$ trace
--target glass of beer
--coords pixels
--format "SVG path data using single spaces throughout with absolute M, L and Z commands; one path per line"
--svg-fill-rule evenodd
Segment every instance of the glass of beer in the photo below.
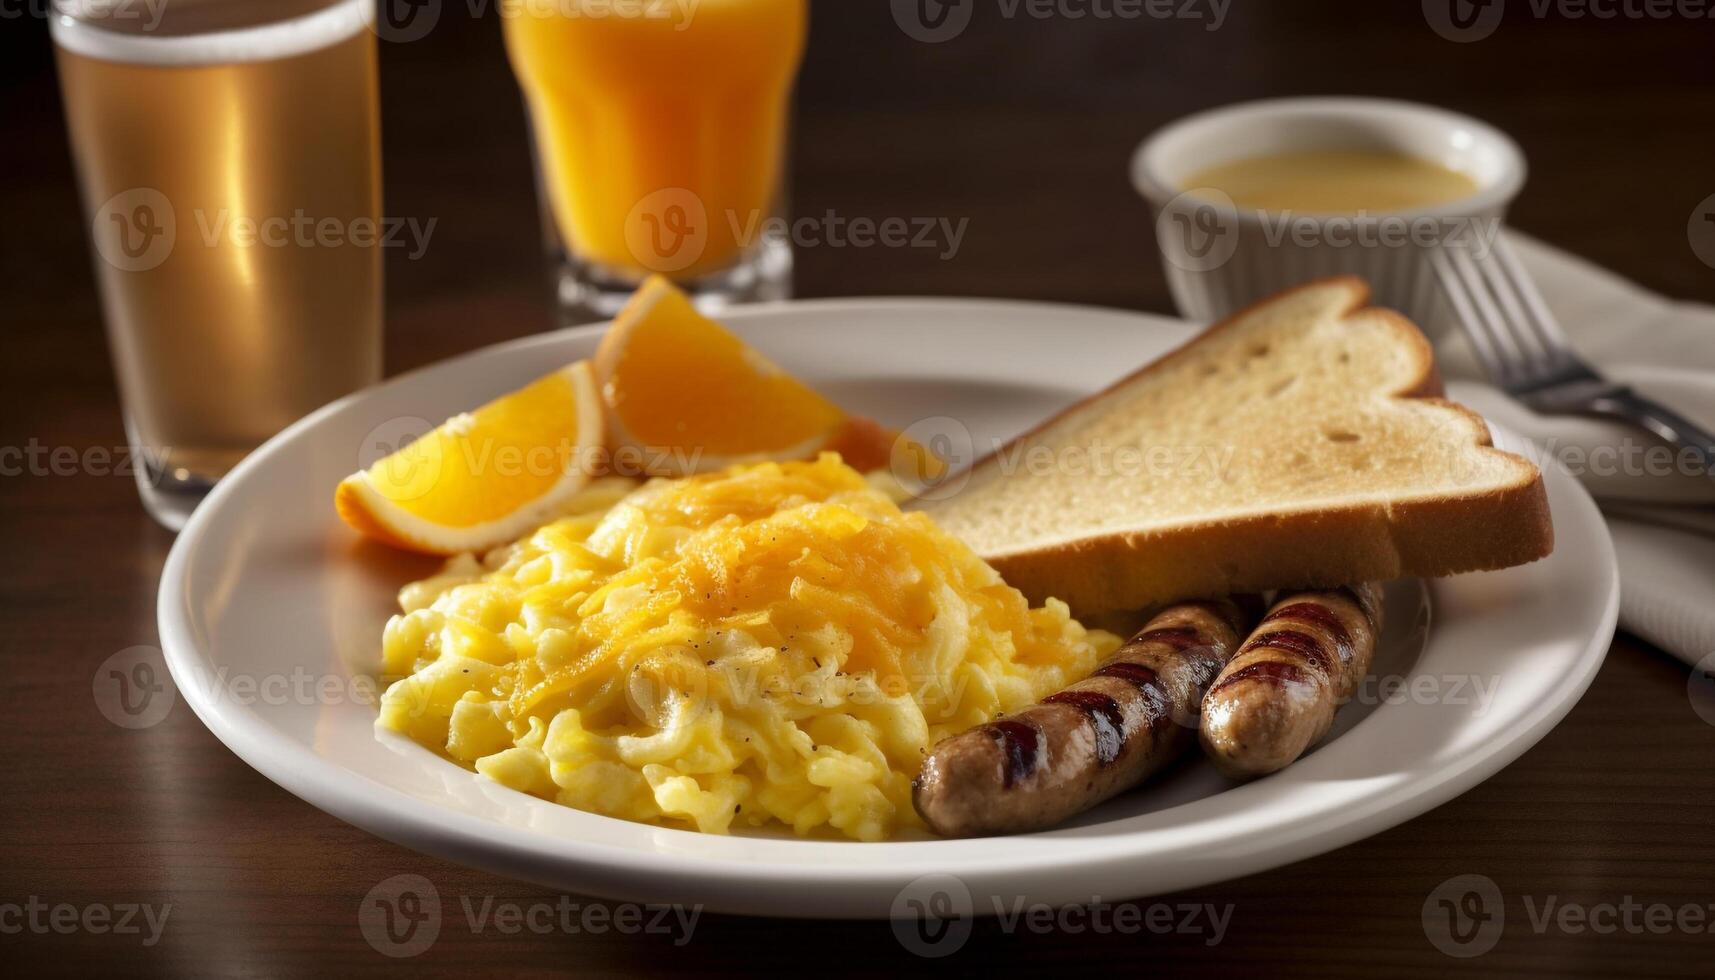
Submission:
M 257 444 L 316 407 L 380 378 L 382 305 L 379 138 L 375 34 L 367 28 L 369 0 L 162 0 L 148 5 L 69 0 L 55 5 L 51 28 L 110 344 L 144 505 L 155 518 L 175 531 L 216 480 Z
M 792 259 L 786 235 L 781 234 L 782 182 L 791 95 L 807 32 L 808 0 L 510 0 L 500 6 L 507 52 L 524 95 L 531 131 L 545 235 L 557 271 L 559 299 L 570 318 L 612 314 L 649 273 L 668 275 L 707 309 L 738 301 L 784 298 L 789 292 Z

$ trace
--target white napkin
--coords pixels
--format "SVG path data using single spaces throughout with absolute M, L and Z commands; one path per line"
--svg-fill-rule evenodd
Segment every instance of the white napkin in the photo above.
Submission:
M 1459 383 L 1459 398 L 1488 417 L 1533 439 L 1542 453 L 1566 463 L 1597 499 L 1608 519 L 1617 552 L 1621 578 L 1621 626 L 1694 665 L 1715 652 L 1715 479 L 1688 474 L 1673 466 L 1666 444 L 1628 425 L 1578 417 L 1538 415 L 1486 384 Z M 1586 261 L 1511 230 L 1508 236 L 1578 351 L 1611 378 L 1621 380 L 1715 431 L 1715 307 L 1667 300 Z M 1482 378 L 1462 338 L 1446 340 L 1439 358 L 1449 379 Z

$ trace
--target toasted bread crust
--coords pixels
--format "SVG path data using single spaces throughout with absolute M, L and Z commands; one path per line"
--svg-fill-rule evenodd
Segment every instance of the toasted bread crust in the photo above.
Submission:
M 1524 458 L 1494 448 L 1486 424 L 1475 412 L 1445 400 L 1431 345 L 1413 323 L 1395 312 L 1367 307 L 1368 285 L 1353 276 L 1313 281 L 1235 314 L 1163 357 L 1059 413 L 972 466 L 976 478 L 1019 443 L 1025 443 L 1112 390 L 1171 367 L 1209 337 L 1233 328 L 1253 311 L 1300 290 L 1341 286 L 1350 298 L 1340 317 L 1362 312 L 1394 326 L 1402 343 L 1416 351 L 1417 372 L 1387 397 L 1423 399 L 1470 418 L 1476 434 L 1471 450 L 1502 458 L 1518 475 L 1511 484 L 1389 503 L 1337 505 L 1189 524 L 1158 531 L 1114 531 L 1010 553 L 984 554 L 1008 582 L 1034 601 L 1060 597 L 1079 615 L 1146 607 L 1179 599 L 1281 588 L 1322 587 L 1411 576 L 1431 577 L 1514 566 L 1543 558 L 1553 550 L 1552 520 L 1540 471 Z

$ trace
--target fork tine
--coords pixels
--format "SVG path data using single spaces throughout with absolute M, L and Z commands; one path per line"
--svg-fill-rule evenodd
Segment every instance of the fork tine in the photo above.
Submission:
M 1503 267 L 1492 254 L 1482 260 L 1472 260 L 1480 271 L 1502 313 L 1501 325 L 1508 333 L 1523 359 L 1518 372 L 1525 381 L 1544 376 L 1552 370 L 1555 350 L 1553 343 L 1536 328 L 1520 297 L 1521 284 L 1516 277 L 1517 270 Z
M 1493 381 L 1505 387 L 1512 383 L 1518 370 L 1519 360 L 1503 321 L 1487 291 L 1481 275 L 1464 248 L 1450 245 L 1436 253 L 1436 261 L 1449 297 L 1452 301 L 1480 359 Z
M 1490 378 L 1500 384 L 1505 374 L 1505 363 L 1493 346 L 1493 341 L 1477 315 L 1468 289 L 1458 274 L 1445 250 L 1432 250 L 1431 260 L 1442 289 L 1466 335 L 1478 360 Z
M 1477 258 L 1469 248 L 1461 247 L 1452 252 L 1452 261 L 1471 295 L 1474 307 L 1490 333 L 1492 346 L 1503 366 L 1503 376 L 1507 384 L 1515 386 L 1529 383 L 1536 370 L 1516 328 L 1497 299 L 1493 286 Z
M 1526 272 L 1511 245 L 1503 234 L 1496 236 L 1493 250 L 1499 266 L 1504 270 L 1528 315 L 1527 322 L 1533 325 L 1541 342 L 1550 355 L 1551 361 L 1560 361 L 1573 354 L 1571 343 L 1547 305 L 1533 278 Z

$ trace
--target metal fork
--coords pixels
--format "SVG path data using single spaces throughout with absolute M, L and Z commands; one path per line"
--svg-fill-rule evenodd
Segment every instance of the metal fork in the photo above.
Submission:
M 1494 382 L 1512 396 L 1539 413 L 1596 415 L 1629 421 L 1694 454 L 1701 473 L 1715 477 L 1715 435 L 1663 405 L 1636 393 L 1628 386 L 1605 379 L 1573 351 L 1565 335 L 1504 236 L 1496 236 L 1490 256 L 1479 260 L 1465 247 L 1452 245 L 1432 251 L 1432 260 L 1442 286 L 1482 366 Z

